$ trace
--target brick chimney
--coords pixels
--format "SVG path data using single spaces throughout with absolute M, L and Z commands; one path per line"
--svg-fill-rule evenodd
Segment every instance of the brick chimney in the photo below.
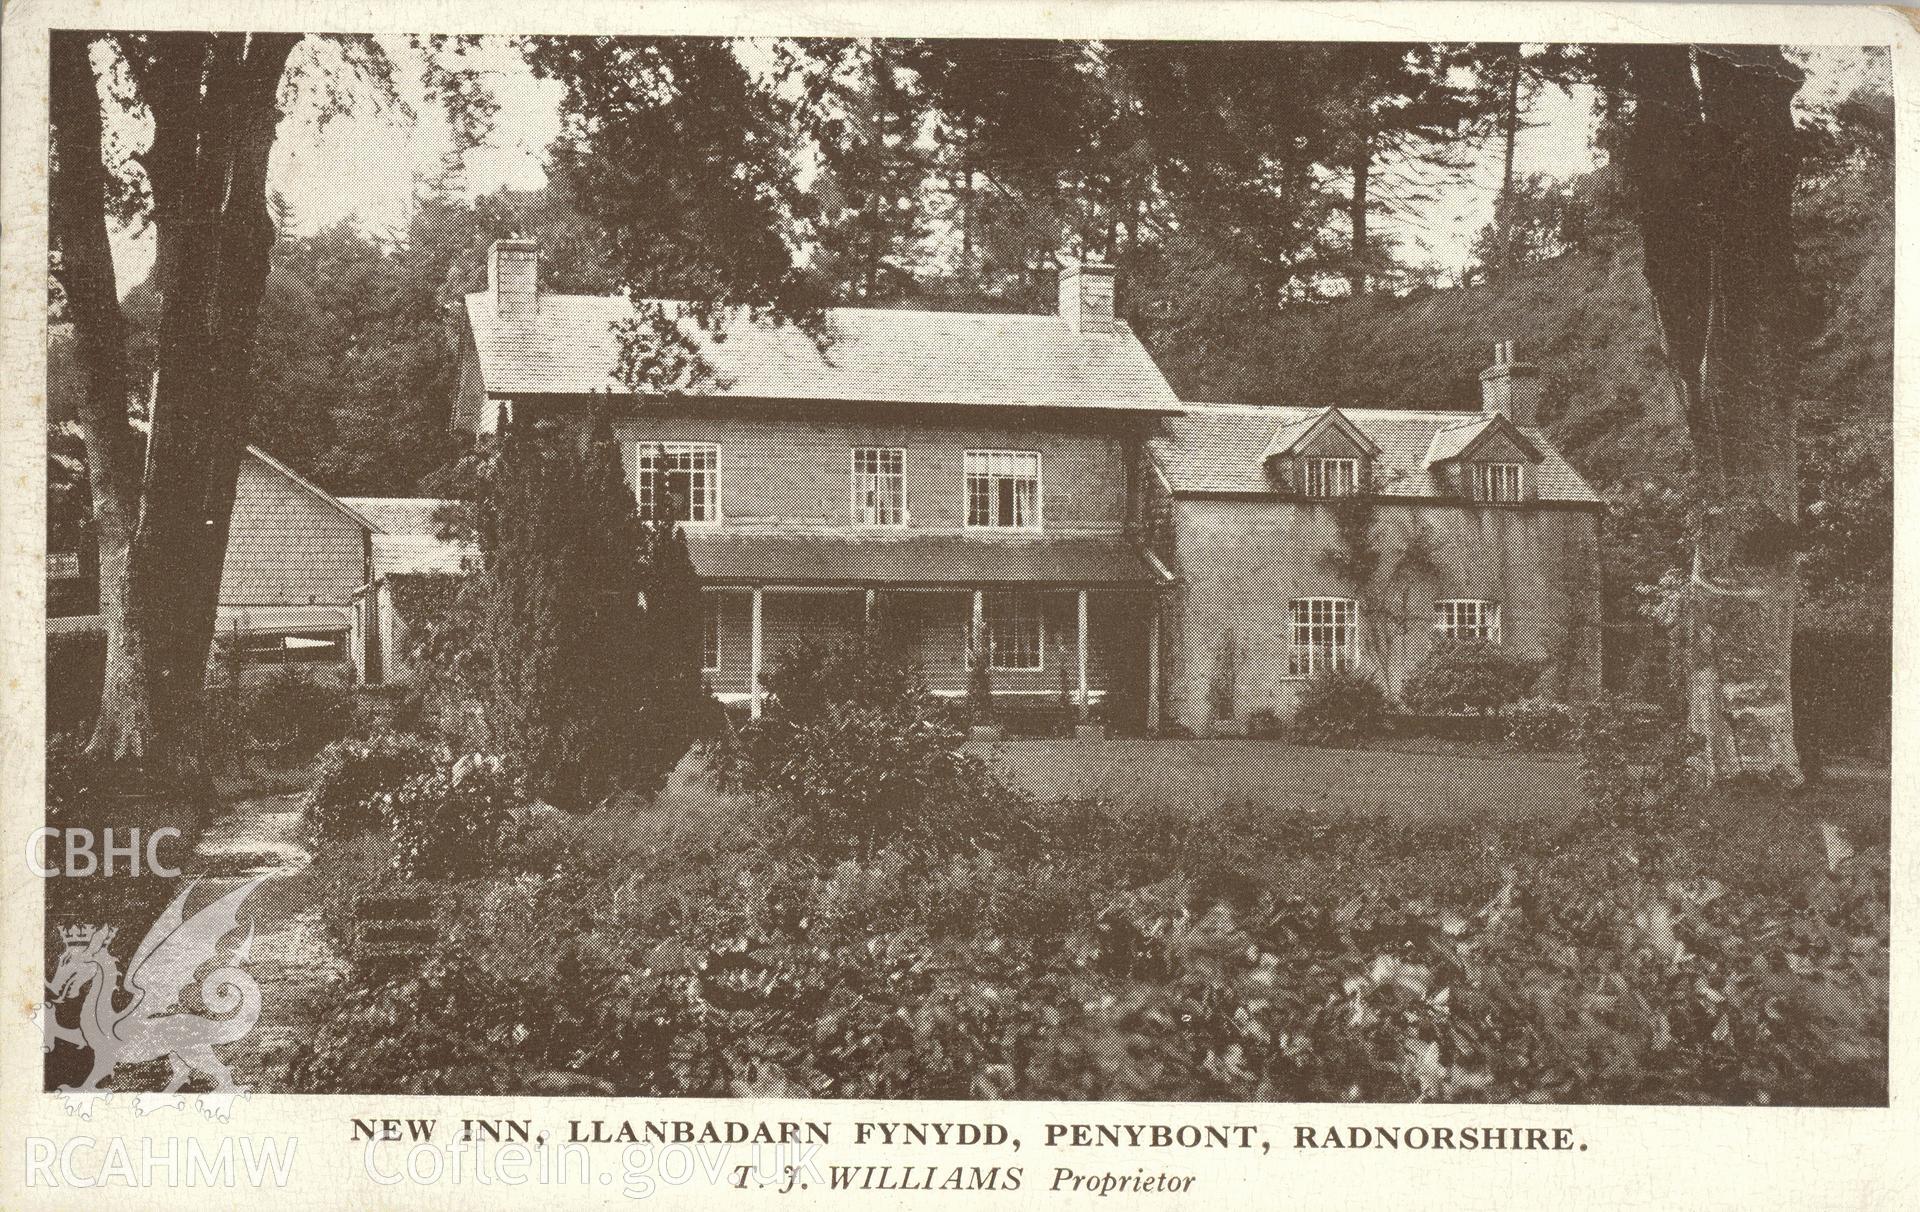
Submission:
M 525 316 L 537 313 L 539 305 L 537 280 L 538 276 L 539 253 L 536 241 L 520 239 L 494 241 L 488 252 L 488 293 L 492 296 L 497 314 L 501 316 Z
M 1537 424 L 1541 385 L 1540 370 L 1535 364 L 1515 361 L 1515 347 L 1513 341 L 1503 341 L 1494 346 L 1493 364 L 1480 373 L 1483 412 L 1501 414 L 1518 425 L 1529 426 Z
M 1063 260 L 1059 275 L 1059 314 L 1074 332 L 1084 334 L 1104 334 L 1113 332 L 1115 309 L 1114 268 L 1102 262 Z

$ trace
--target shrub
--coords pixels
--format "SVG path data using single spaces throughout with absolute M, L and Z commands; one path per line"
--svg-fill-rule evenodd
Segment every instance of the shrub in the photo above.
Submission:
M 1881 1105 L 1886 1100 L 1888 888 L 1885 848 L 1867 849 L 1788 896 L 1622 862 L 1614 833 L 1580 831 L 1557 843 L 1535 830 L 1462 842 L 1452 823 L 1420 833 L 1239 809 L 1174 811 L 1151 819 L 1076 803 L 1045 812 L 1061 846 L 942 855 L 904 846 L 828 863 L 775 846 L 688 847 L 652 857 L 580 853 L 565 872 L 451 887 L 430 961 L 331 1004 L 297 1080 L 314 1090 L 427 1089 L 451 1093 L 586 1089 L 649 1097 L 777 1094 L 824 1097 Z M 1241 877 L 1241 897 L 1190 874 L 1206 868 Z M 1401 874 L 1460 869 L 1469 877 L 1410 883 Z M 1491 839 L 1513 848 L 1494 861 L 1475 858 Z M 359 915 L 396 916 L 359 900 Z M 1701 846 L 1710 863 L 1725 840 Z
M 1021 797 L 993 778 L 984 763 L 960 751 L 962 736 L 947 710 L 927 694 L 916 670 L 867 636 L 848 645 L 798 645 L 779 658 L 767 677 L 771 693 L 762 718 L 737 728 L 709 754 L 711 767 L 724 788 L 768 795 L 805 823 L 811 845 L 826 851 L 869 853 L 882 842 L 908 835 L 946 842 L 1002 833 Z
M 1579 781 L 1589 811 L 1607 824 L 1650 830 L 1671 818 L 1688 803 L 1701 782 L 1691 763 L 1700 746 L 1685 722 L 1655 706 L 1607 696 L 1585 706 L 1578 729 Z
M 1248 736 L 1259 739 L 1276 739 L 1283 735 L 1284 730 L 1278 715 L 1270 708 L 1258 708 L 1248 715 Z
M 1386 693 L 1370 675 L 1356 670 L 1326 670 L 1312 676 L 1302 688 L 1292 722 L 1292 735 L 1305 744 L 1337 746 L 1346 745 L 1378 734 L 1384 727 L 1391 705 Z
M 408 879 L 463 877 L 470 878 L 487 873 L 507 840 L 516 812 L 526 804 L 524 778 L 512 763 L 496 755 L 473 753 L 454 759 L 442 754 L 429 769 L 379 797 L 379 806 L 388 826 L 393 848 L 392 864 Z
M 1575 714 L 1565 705 L 1543 699 L 1529 698 L 1510 705 L 1503 709 L 1507 738 L 1514 747 L 1525 752 L 1547 752 L 1563 748 L 1575 732 Z
M 1439 640 L 1405 679 L 1401 698 L 1412 711 L 1431 714 L 1490 713 L 1527 695 L 1545 667 L 1543 662 L 1512 651 L 1500 645 L 1478 640 Z
M 834 642 L 811 636 L 785 649 L 763 676 L 766 699 L 764 710 L 797 724 L 824 718 L 835 704 L 860 704 L 880 710 L 914 710 L 926 696 L 925 685 L 912 661 L 896 646 L 882 643 L 876 635 L 864 634 L 856 640 Z
M 353 722 L 353 695 L 346 688 L 316 680 L 304 671 L 291 667 L 281 670 L 261 684 L 241 691 L 239 710 L 247 738 L 256 745 L 285 757 L 304 758 L 346 733 Z M 217 712 L 218 692 L 208 695 Z
M 317 757 L 313 780 L 303 802 L 303 823 L 310 838 L 317 844 L 331 843 L 383 823 L 380 794 L 396 790 L 433 767 L 434 753 L 430 744 L 412 735 L 383 732 L 366 739 L 346 739 L 329 744 Z
M 680 532 L 670 521 L 644 522 L 638 516 L 606 409 L 595 409 L 589 432 L 535 418 L 504 429 L 476 489 L 475 529 L 484 564 L 473 587 L 473 641 L 487 656 L 481 687 L 490 748 L 513 756 L 540 797 L 567 811 L 586 811 L 620 789 L 654 794 L 690 746 L 700 698 L 701 609 L 699 583 Z

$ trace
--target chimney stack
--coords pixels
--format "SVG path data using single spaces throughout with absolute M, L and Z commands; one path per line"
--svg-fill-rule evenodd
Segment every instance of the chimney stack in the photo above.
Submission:
M 538 312 L 538 273 L 539 253 L 536 241 L 521 239 L 508 239 L 494 242 L 490 247 L 488 257 L 488 292 L 492 296 L 497 314 L 504 317 L 533 315 Z
M 1079 261 L 1063 258 L 1058 280 L 1059 314 L 1074 332 L 1084 334 L 1104 334 L 1113 332 L 1115 309 L 1114 267 L 1097 261 Z
M 1518 425 L 1532 426 L 1538 423 L 1538 408 L 1541 390 L 1540 370 L 1535 364 L 1516 361 L 1514 341 L 1501 341 L 1494 346 L 1493 364 L 1480 373 L 1483 412 L 1502 415 Z

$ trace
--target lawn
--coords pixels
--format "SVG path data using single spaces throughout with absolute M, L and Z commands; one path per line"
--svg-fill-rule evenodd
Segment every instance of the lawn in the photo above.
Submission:
M 1279 810 L 1311 809 L 1412 822 L 1463 817 L 1510 820 L 1541 816 L 1562 820 L 1580 807 L 1575 765 L 1570 758 L 1499 754 L 1489 756 L 1295 747 L 1273 742 L 1160 738 L 1095 741 L 1014 741 L 972 747 L 1012 781 L 1044 800 L 1065 797 L 1104 799 L 1118 806 L 1205 805 L 1246 802 Z

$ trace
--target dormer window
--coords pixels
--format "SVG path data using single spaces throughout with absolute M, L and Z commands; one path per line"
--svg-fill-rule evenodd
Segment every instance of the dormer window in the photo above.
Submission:
M 1481 462 L 1473 464 L 1474 497 L 1479 500 L 1494 503 L 1519 503 L 1523 498 L 1523 464 L 1515 462 Z
M 1360 469 L 1359 459 L 1353 458 L 1307 457 L 1302 460 L 1302 490 L 1305 496 L 1320 498 L 1344 497 L 1354 495 L 1358 492 Z

